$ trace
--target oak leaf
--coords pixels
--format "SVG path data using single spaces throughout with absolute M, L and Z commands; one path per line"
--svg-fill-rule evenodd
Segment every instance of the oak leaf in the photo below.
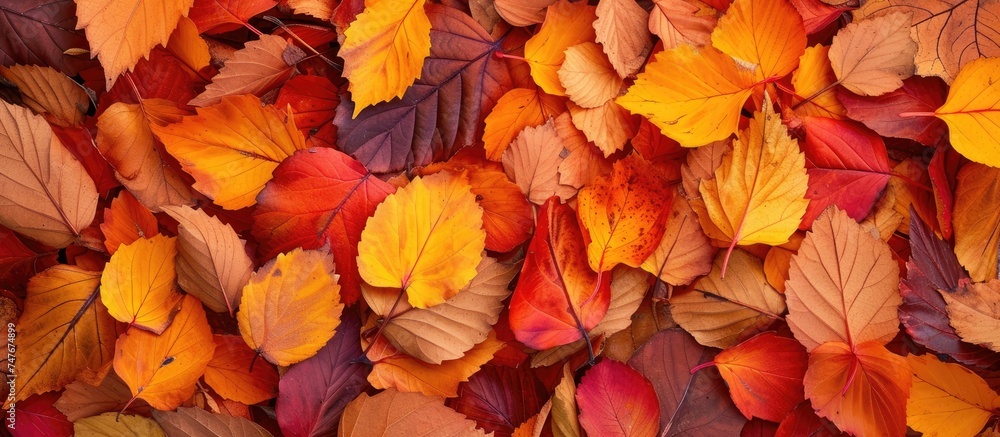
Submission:
M 634 75 L 642 66 L 653 47 L 653 43 L 647 25 L 649 14 L 645 9 L 632 0 L 604 0 L 599 2 L 595 11 L 597 18 L 593 23 L 595 31 L 596 41 L 608 56 L 610 63 L 619 76 L 623 78 Z
M 81 126 L 90 106 L 90 99 L 82 86 L 76 83 L 69 77 L 51 68 L 34 65 L 13 65 L 9 68 L 0 66 L 0 75 L 16 86 L 21 95 L 22 102 L 37 114 L 45 116 L 50 123 L 64 127 Z
M 902 86 L 902 80 L 909 78 L 914 72 L 913 57 L 918 47 L 910 36 L 911 14 L 892 13 L 862 21 L 856 21 L 842 28 L 834 38 L 829 51 L 831 65 L 838 79 L 838 83 L 854 93 L 869 96 L 878 96 L 897 89 Z
M 913 374 L 913 383 L 907 403 L 907 426 L 926 435 L 955 436 L 976 435 L 1000 407 L 1000 396 L 978 375 L 958 364 L 942 362 L 933 355 L 927 354 L 921 356 L 911 355 L 905 357 Z
M 150 211 L 140 204 L 128 190 L 122 190 L 116 198 L 112 200 L 110 208 L 106 208 L 104 212 L 104 222 L 99 226 L 105 237 L 105 247 L 108 253 L 113 255 L 121 244 L 130 244 L 141 238 L 152 237 L 158 233 L 158 225 L 156 219 Z
M 979 282 L 998 277 L 998 267 L 996 262 L 1000 245 L 1000 211 L 993 207 L 1000 195 L 1000 169 L 972 163 L 964 166 L 958 175 L 958 184 L 955 191 L 954 230 L 955 241 L 954 250 L 959 262 L 965 267 L 973 281 Z
M 649 30 L 660 38 L 663 43 L 664 49 L 669 50 L 683 44 L 688 44 L 696 46 L 703 46 L 711 44 L 711 34 L 717 23 L 718 17 L 718 11 L 711 6 L 698 0 L 653 0 L 653 8 L 650 13 L 648 24 Z
M 425 0 L 366 0 L 366 7 L 345 32 L 345 40 L 338 54 L 344 61 L 343 75 L 348 80 L 354 106 L 353 113 L 354 119 L 365 108 L 376 103 L 401 97 L 420 75 L 425 60 L 431 52 L 431 23 L 424 9 Z
M 300 362 L 314 355 L 333 337 L 340 322 L 343 305 L 340 299 L 339 275 L 334 273 L 334 264 L 328 251 L 294 249 L 286 254 L 280 254 L 256 271 L 244 287 L 237 318 L 241 335 L 251 349 L 271 363 L 284 366 Z
M 564 53 L 566 57 L 558 70 L 558 76 L 567 96 L 575 103 L 584 108 L 592 108 L 603 106 L 605 102 L 619 95 L 624 83 L 615 71 L 602 50 L 600 45 L 592 42 L 583 42 L 568 48 Z
M 524 45 L 524 56 L 530 67 L 532 77 L 537 85 L 546 93 L 556 96 L 565 95 L 565 90 L 559 81 L 558 72 L 565 59 L 565 50 L 580 43 L 596 40 L 593 24 L 596 19 L 596 8 L 583 3 L 572 3 L 567 0 L 558 0 L 550 5 L 546 12 L 544 21 L 535 34 Z
M 187 103 L 193 106 L 204 107 L 218 104 L 225 96 L 237 96 L 245 94 L 252 94 L 259 97 L 286 81 L 295 73 L 296 63 L 306 57 L 306 53 L 294 45 L 287 42 L 283 37 L 272 35 L 261 35 L 259 40 L 247 42 L 243 49 L 235 51 L 218 73 L 206 87 L 203 92 Z
M 72 243 L 93 220 L 96 212 L 97 194 L 96 186 L 79 161 L 53 136 L 51 127 L 41 116 L 33 115 L 29 109 L 4 102 L 0 102 L 0 155 L 5 163 L 0 173 L 0 224 L 46 245 L 62 248 Z
M 515 88 L 506 92 L 497 102 L 485 120 L 483 139 L 488 159 L 499 161 L 507 148 L 525 128 L 538 126 L 543 124 L 549 119 L 556 116 L 565 111 L 565 107 L 563 99 L 547 94 L 540 89 Z
M 346 407 L 338 435 L 342 437 L 383 435 L 437 435 L 487 436 L 480 430 L 476 429 L 476 424 L 464 416 L 445 406 L 441 398 L 427 396 L 417 393 L 406 393 L 390 389 L 373 396 L 363 393 Z
M 165 45 L 181 17 L 187 15 L 195 0 L 171 0 L 165 1 L 141 0 L 79 0 L 77 4 L 77 29 L 86 29 L 86 35 L 90 45 L 91 57 L 97 56 L 104 68 L 107 90 L 112 87 L 120 74 L 132 71 L 139 59 L 148 56 L 151 50 L 158 44 Z
M 276 369 L 268 363 L 254 363 L 257 354 L 251 350 L 240 336 L 232 335 L 214 335 L 215 351 L 211 360 L 208 364 L 204 376 L 205 383 L 217 393 L 224 398 L 250 405 L 262 402 L 277 396 L 279 379 Z
M 466 179 L 444 172 L 413 180 L 405 187 L 388 196 L 376 209 L 374 214 L 367 222 L 358 245 L 358 265 L 361 276 L 368 284 L 378 287 L 392 287 L 406 291 L 408 303 L 417 308 L 426 308 L 442 303 L 465 287 L 474 277 L 485 246 L 485 233 L 482 229 L 482 208 L 477 204 Z
M 306 148 L 304 138 L 295 126 L 291 112 L 263 105 L 257 97 L 250 95 L 224 97 L 221 103 L 199 109 L 197 115 L 184 117 L 181 121 L 164 126 L 154 124 L 150 126 L 169 152 L 195 180 L 193 187 L 209 197 L 218 205 L 228 209 L 238 209 L 255 204 L 257 195 L 271 178 L 274 170 L 280 162 L 298 150 Z
M 798 64 L 798 60 L 806 48 L 806 33 L 800 16 L 795 8 L 785 0 L 736 0 L 719 20 L 716 28 L 712 33 L 712 45 L 716 48 L 732 57 L 739 63 L 752 69 L 756 82 L 783 77 L 794 70 Z
M 158 335 L 139 329 L 131 329 L 118 338 L 115 349 L 114 370 L 128 385 L 135 399 L 142 399 L 155 409 L 170 410 L 178 407 L 194 393 L 197 380 L 202 376 L 215 350 L 211 330 L 200 302 L 192 296 L 183 296 L 179 311 L 170 326 Z
M 140 239 L 130 244 L 120 246 L 112 256 L 101 276 L 101 298 L 112 317 L 121 322 L 159 334 L 169 325 L 183 297 L 176 288 L 176 272 L 175 268 L 176 238 L 156 235 Z
M 996 97 L 1000 89 L 1000 60 L 993 58 L 984 58 L 967 63 L 954 79 L 945 103 L 933 113 L 948 125 L 951 145 L 961 154 L 972 161 L 994 167 L 1000 167 L 1000 122 L 1000 97 Z
M 651 437 L 656 435 L 659 429 L 660 413 L 659 402 L 653 385 L 641 374 L 624 363 L 605 359 L 592 368 L 582 377 L 575 396 L 580 409 L 579 419 L 583 429 L 590 435 L 615 435 Z

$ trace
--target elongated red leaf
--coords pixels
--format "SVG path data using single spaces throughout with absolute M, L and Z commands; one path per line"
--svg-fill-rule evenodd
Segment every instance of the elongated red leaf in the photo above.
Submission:
M 925 145 L 932 146 L 936 144 L 946 130 L 945 122 L 935 117 L 905 117 L 900 115 L 909 112 L 933 112 L 944 103 L 948 88 L 940 78 L 914 76 L 902 82 L 903 86 L 897 90 L 875 97 L 857 95 L 842 88 L 838 90 L 837 97 L 847 110 L 848 116 L 864 124 L 881 135 L 915 140 Z

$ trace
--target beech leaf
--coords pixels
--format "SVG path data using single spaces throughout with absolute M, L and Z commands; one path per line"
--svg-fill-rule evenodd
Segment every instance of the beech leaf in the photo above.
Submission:
M 840 30 L 833 40 L 829 53 L 831 64 L 840 84 L 854 93 L 869 96 L 878 96 L 902 87 L 902 81 L 912 75 L 914 71 L 913 57 L 917 49 L 917 44 L 910 38 L 911 14 L 892 13 L 877 17 L 851 23 Z
M 343 437 L 358 436 L 385 436 L 405 434 L 452 436 L 485 436 L 486 434 L 476 428 L 475 422 L 468 420 L 464 416 L 445 406 L 441 398 L 422 395 L 418 393 L 404 393 L 390 389 L 373 396 L 363 393 L 346 407 L 338 435 Z

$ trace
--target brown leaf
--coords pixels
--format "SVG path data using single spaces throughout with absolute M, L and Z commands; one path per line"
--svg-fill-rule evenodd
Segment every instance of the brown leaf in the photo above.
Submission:
M 1000 169 L 970 162 L 958 173 L 958 184 L 955 193 L 954 228 L 955 244 L 954 249 L 959 261 L 968 271 L 972 280 L 979 282 L 998 277 L 997 261 L 1000 244 L 1000 209 L 995 207 L 1000 196 Z
M 129 405 L 133 395 L 125 382 L 114 372 L 109 372 L 97 386 L 78 380 L 67 385 L 59 399 L 53 404 L 57 409 L 67 416 L 67 420 L 74 421 L 87 417 L 113 411 L 122 411 L 128 403 L 129 408 L 123 411 L 129 412 L 147 414 L 150 408 L 144 400 L 137 399 Z
M 563 160 L 562 156 L 563 146 L 552 119 L 540 126 L 524 128 L 503 154 L 503 165 L 507 176 L 517 184 L 532 203 L 540 206 L 551 196 L 556 195 L 564 202 L 575 195 L 577 191 L 574 187 L 561 184 L 559 169 Z
M 602 45 L 616 71 L 623 78 L 635 74 L 642 66 L 652 48 L 652 42 L 647 25 L 649 14 L 633 0 L 603 0 L 597 5 L 596 13 L 598 18 L 594 23 L 596 35 L 596 41 Z
M 913 58 L 918 46 L 910 37 L 911 15 L 899 13 L 893 13 L 867 20 L 852 23 L 843 28 L 834 38 L 829 53 L 832 67 L 841 85 L 854 93 L 869 96 L 877 96 L 900 88 L 903 80 L 911 76 L 914 71 Z
M 207 436 L 218 437 L 270 437 L 272 434 L 259 425 L 244 418 L 212 413 L 200 408 L 192 407 L 185 407 L 172 411 L 159 411 L 155 409 L 152 413 L 153 417 L 161 426 L 167 437 Z
M 993 279 L 985 283 L 974 283 L 953 292 L 938 290 L 947 304 L 947 310 L 951 325 L 962 339 L 968 343 L 979 344 L 995 351 L 1000 351 L 1000 338 L 997 333 L 1000 332 L 1000 280 Z
M 73 126 L 81 126 L 90 105 L 90 99 L 82 86 L 76 83 L 69 77 L 49 67 L 33 65 L 14 65 L 9 68 L 0 67 L 0 74 L 17 87 L 21 94 L 23 102 L 36 113 L 45 116 L 47 120 L 57 125 L 66 127 Z
M 296 46 L 289 44 L 283 37 L 265 34 L 260 36 L 260 40 L 248 42 L 244 48 L 235 52 L 231 58 L 226 61 L 225 65 L 206 87 L 205 91 L 194 98 L 188 104 L 201 107 L 209 106 L 219 103 L 223 97 L 246 94 L 252 94 L 260 96 L 283 83 L 294 73 L 296 63 L 307 55 Z

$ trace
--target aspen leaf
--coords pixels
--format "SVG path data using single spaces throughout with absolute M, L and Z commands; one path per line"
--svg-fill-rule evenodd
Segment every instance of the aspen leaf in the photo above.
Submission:
M 120 322 L 135 326 L 159 334 L 170 324 L 175 312 L 183 297 L 176 289 L 176 272 L 175 268 L 176 238 L 156 235 L 151 237 L 139 239 L 131 244 L 120 246 L 108 263 L 101 276 L 101 299 L 111 315 Z
M 649 13 L 633 0 L 604 0 L 599 2 L 595 11 L 597 18 L 593 24 L 595 30 L 596 42 L 600 43 L 603 49 L 618 75 L 622 78 L 633 75 L 639 70 L 652 48 L 653 44 L 647 26 Z
M 817 218 L 796 254 L 792 257 L 789 278 L 785 284 L 789 313 L 787 321 L 796 338 L 810 351 L 827 342 L 839 342 L 854 346 L 870 341 L 885 345 L 897 334 L 899 322 L 897 312 L 901 300 L 898 290 L 899 266 L 892 258 L 889 247 L 878 238 L 877 232 L 854 221 L 842 210 L 832 207 Z
M 1000 60 L 993 58 L 983 58 L 968 63 L 959 72 L 952 85 L 945 103 L 934 114 L 948 125 L 950 141 L 954 149 L 970 160 L 994 167 L 1000 167 L 1000 114 L 1000 97 L 996 97 L 1000 89 Z
M 338 436 L 344 437 L 380 435 L 384 436 L 397 435 L 460 435 L 474 437 L 487 435 L 476 428 L 476 423 L 467 419 L 462 415 L 445 406 L 441 398 L 422 395 L 418 393 L 406 393 L 390 389 L 373 396 L 363 393 L 348 405 L 344 413 Z
M 578 193 L 574 187 L 562 184 L 559 169 L 563 161 L 562 154 L 562 140 L 556 129 L 554 121 L 551 119 L 541 126 L 524 128 L 503 154 L 503 165 L 508 178 L 518 185 L 529 201 L 540 206 L 550 197 L 557 196 L 563 201 L 568 200 Z
M 580 409 L 579 419 L 583 429 L 590 435 L 656 436 L 659 426 L 659 402 L 653 385 L 641 374 L 626 364 L 611 360 L 605 359 L 589 370 L 582 378 L 575 396 Z
M 257 270 L 244 288 L 237 318 L 241 335 L 251 349 L 270 362 L 282 366 L 287 366 L 304 360 L 316 354 L 335 333 L 343 308 L 340 297 L 339 275 L 334 273 L 334 264 L 328 251 L 295 249 L 286 254 L 281 254 Z
M 464 177 L 457 177 L 444 172 L 421 178 L 417 177 L 405 187 L 390 195 L 377 207 L 373 216 L 369 218 L 358 245 L 358 265 L 361 276 L 368 284 L 378 287 L 390 287 L 404 290 L 411 305 L 417 308 L 426 308 L 442 303 L 465 287 L 474 277 L 485 246 L 485 233 L 482 229 L 482 209 L 476 202 Z
M 431 48 L 431 23 L 424 9 L 425 0 L 367 0 L 365 9 L 344 33 L 345 40 L 338 54 L 345 61 L 343 74 L 349 83 L 349 90 L 355 103 L 353 117 L 357 117 L 361 110 L 371 105 L 403 96 L 406 90 L 418 78 Z
M 656 276 L 661 280 L 675 286 L 686 285 L 698 277 L 707 274 L 711 271 L 715 250 L 700 226 L 696 215 L 686 198 L 675 192 L 663 236 L 656 248 L 642 264 L 642 269 Z
M 878 96 L 902 87 L 902 81 L 912 75 L 914 71 L 913 57 L 918 47 L 910 36 L 911 14 L 893 13 L 886 15 L 852 23 L 842 28 L 833 39 L 829 52 L 831 64 L 840 84 L 854 93 L 869 96 Z
M 150 211 L 140 204 L 128 190 L 122 190 L 118 196 L 111 203 L 111 207 L 104 210 L 104 222 L 99 226 L 105 237 L 105 247 L 109 254 L 113 255 L 121 244 L 129 244 L 141 238 L 152 237 L 158 233 L 158 225 L 156 219 Z
M 483 139 L 488 159 L 499 161 L 507 148 L 525 128 L 538 126 L 544 124 L 549 118 L 554 117 L 566 110 L 562 99 L 547 94 L 540 89 L 515 88 L 508 91 L 499 99 L 485 120 Z
M 275 368 L 267 363 L 254 363 L 257 354 L 249 348 L 240 336 L 232 335 L 214 335 L 215 352 L 205 371 L 204 379 L 206 384 L 222 397 L 250 405 L 259 403 L 275 397 L 278 393 L 278 374 Z
M 549 6 L 545 15 L 545 20 L 537 32 L 524 45 L 524 58 L 528 61 L 532 77 L 537 85 L 546 93 L 557 96 L 565 95 L 565 90 L 559 81 L 558 72 L 565 59 L 565 50 L 580 43 L 595 40 L 596 36 L 592 25 L 597 18 L 595 8 L 584 3 L 572 3 L 568 0 L 558 0 Z
M 790 137 L 778 114 L 773 113 L 769 99 L 765 98 L 763 111 L 755 114 L 747 130 L 742 130 L 733 144 L 733 150 L 724 156 L 721 164 L 715 171 L 715 178 L 701 181 L 699 188 L 708 216 L 698 215 L 708 236 L 728 244 L 730 253 L 736 245 L 748 245 L 758 243 L 773 245 L 783 244 L 798 227 L 809 203 L 805 197 L 808 183 L 804 156 L 798 149 L 798 142 Z M 704 225 L 709 219 L 716 227 Z M 726 269 L 723 263 L 723 276 Z
M 670 309 L 673 319 L 683 328 L 692 334 L 699 343 L 710 347 L 729 348 L 762 331 L 778 319 L 785 309 L 785 303 L 781 295 L 766 282 L 761 261 L 743 250 L 735 250 L 729 260 L 731 268 L 725 278 L 721 274 L 724 253 L 717 256 L 709 274 L 695 282 L 690 292 L 673 296 L 670 300 Z
M 24 104 L 33 110 L 36 114 L 43 115 L 51 123 L 66 127 L 82 125 L 90 104 L 90 100 L 83 88 L 69 77 L 51 68 L 34 65 L 13 65 L 9 67 L 0 67 L 0 75 L 17 87 L 20 92 Z
M 77 29 L 85 29 L 92 57 L 98 57 L 105 71 L 107 89 L 111 89 L 120 74 L 132 71 L 140 58 L 148 58 L 151 50 L 158 44 L 165 45 L 182 16 L 186 16 L 195 0 L 170 0 L 166 1 L 148 0 L 80 0 L 77 4 Z
M 180 309 L 170 326 L 158 335 L 140 329 L 130 329 L 117 340 L 115 351 L 114 370 L 129 387 L 134 399 L 142 399 L 155 409 L 170 410 L 178 407 L 194 393 L 197 380 L 202 376 L 212 357 L 215 348 L 210 327 L 201 304 L 195 297 L 187 295 L 182 298 Z
M 718 11 L 714 8 L 698 0 L 653 0 L 653 8 L 650 13 L 648 25 L 650 32 L 658 36 L 667 50 L 686 44 L 697 46 L 703 46 L 711 44 L 711 31 L 716 27 Z
M 997 277 L 998 272 L 997 267 L 998 247 L 1000 247 L 1000 210 L 992 207 L 1000 197 L 1000 169 L 972 163 L 964 166 L 957 176 L 958 184 L 955 191 L 954 228 L 955 243 L 954 252 L 962 266 L 967 270 L 972 280 L 978 282 Z
M 294 73 L 296 63 L 307 55 L 296 46 L 289 44 L 283 37 L 272 35 L 261 35 L 259 40 L 248 42 L 244 48 L 237 51 L 226 61 L 225 65 L 206 87 L 204 91 L 189 102 L 189 105 L 203 107 L 218 104 L 223 97 L 250 94 L 260 96 L 286 81 Z
M 53 136 L 51 128 L 41 116 L 33 115 L 29 109 L 0 102 L 0 158 L 5 163 L 0 169 L 0 225 L 4 226 L 47 245 L 66 248 L 92 222 L 96 212 L 97 194 L 96 186 L 79 161 Z
M 558 71 L 558 75 L 561 85 L 565 88 L 567 96 L 575 103 L 584 108 L 594 108 L 602 105 L 609 100 L 619 95 L 624 82 L 615 71 L 602 50 L 600 45 L 592 42 L 584 42 L 568 48 L 564 53 L 565 58 Z
M 804 377 L 805 395 L 810 399 L 818 414 L 831 420 L 842 431 L 856 435 L 903 435 L 906 431 L 906 400 L 910 394 L 911 376 L 907 360 L 890 352 L 878 341 L 865 342 L 854 346 L 834 341 L 822 345 L 810 351 L 808 368 Z
M 598 179 L 591 185 L 580 191 L 578 198 L 579 220 L 586 233 L 583 240 L 587 243 L 588 262 L 591 268 L 599 273 L 608 271 L 620 263 L 638 268 L 656 248 L 663 235 L 673 193 L 666 188 L 666 183 L 644 159 L 636 154 L 632 154 L 615 163 L 610 175 Z
M 180 122 L 164 126 L 152 125 L 152 130 L 164 144 L 168 152 L 180 161 L 183 169 L 195 178 L 194 188 L 213 199 L 216 204 L 227 209 L 237 209 L 255 204 L 257 195 L 271 178 L 274 170 L 280 162 L 298 150 L 306 148 L 304 138 L 295 126 L 291 112 L 264 105 L 253 95 L 242 95 L 222 99 L 221 103 L 199 109 L 197 115 L 184 117 Z
M 712 33 L 712 46 L 734 58 L 737 62 L 752 68 L 756 81 L 783 77 L 794 70 L 798 63 L 798 59 L 804 52 L 806 45 L 806 33 L 800 16 L 795 8 L 785 0 L 736 0 L 719 20 L 716 28 Z
M 709 46 L 695 49 L 686 44 L 673 49 L 657 53 L 654 60 L 648 64 L 625 95 L 616 99 L 617 103 L 634 114 L 642 115 L 659 128 L 667 136 L 688 147 L 699 146 L 727 138 L 737 130 L 740 110 L 752 92 L 754 82 L 752 76 L 739 68 L 733 59 Z
M 958 364 L 944 363 L 930 353 L 921 356 L 909 355 L 906 359 L 913 374 L 913 384 L 907 404 L 907 426 L 925 434 L 946 437 L 972 436 L 979 432 L 1000 407 L 1000 396 L 979 376 Z

